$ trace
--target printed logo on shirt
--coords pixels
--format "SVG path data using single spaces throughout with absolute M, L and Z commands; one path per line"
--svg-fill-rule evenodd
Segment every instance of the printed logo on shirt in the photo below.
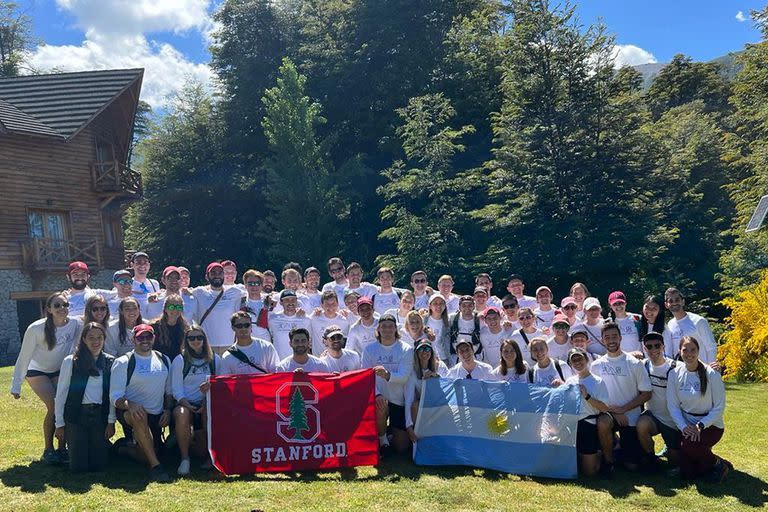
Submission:
M 624 366 L 614 366 L 610 364 L 604 362 L 600 364 L 601 370 L 604 375 L 618 376 L 629 376 L 624 370 Z
M 701 385 L 699 381 L 691 381 L 684 383 L 681 387 L 679 391 L 689 393 L 695 395 L 701 393 Z

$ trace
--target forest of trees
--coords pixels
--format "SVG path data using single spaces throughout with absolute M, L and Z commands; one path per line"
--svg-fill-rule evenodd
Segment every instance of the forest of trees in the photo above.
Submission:
M 764 39 L 738 53 L 736 76 L 728 76 L 714 63 L 701 63 L 679 54 L 644 89 L 642 76 L 631 67 L 615 68 L 611 27 L 581 24 L 577 6 L 538 0 L 228 0 L 214 15 L 219 28 L 210 50 L 218 87 L 212 94 L 200 84 L 189 83 L 162 118 L 144 128 L 133 160 L 144 176 L 145 200 L 133 206 L 127 217 L 128 246 L 149 252 L 158 265 L 175 262 L 190 266 L 196 278 L 211 258 L 232 258 L 244 267 L 279 270 L 287 260 L 322 267 L 330 255 L 361 262 L 370 278 L 379 265 L 393 266 L 402 285 L 413 270 L 425 268 L 433 282 L 440 273 L 452 273 L 460 289 L 468 289 L 475 273 L 488 270 L 498 282 L 511 272 L 523 274 L 530 285 L 549 284 L 560 298 L 574 281 L 584 281 L 599 298 L 616 288 L 624 289 L 636 309 L 641 294 L 676 285 L 709 312 L 723 296 L 755 283 L 768 263 L 768 232 L 744 234 L 743 228 L 760 196 L 768 191 L 768 8 L 751 14 Z

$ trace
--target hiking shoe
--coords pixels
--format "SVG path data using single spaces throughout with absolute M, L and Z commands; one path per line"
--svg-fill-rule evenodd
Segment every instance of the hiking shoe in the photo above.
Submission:
M 69 464 L 69 454 L 67 448 L 61 448 L 55 451 L 57 452 L 61 464 Z
M 607 479 L 612 479 L 614 475 L 615 471 L 615 467 L 613 462 L 603 462 L 600 469 L 600 475 Z
M 60 455 L 56 450 L 52 449 L 46 449 L 43 453 L 41 460 L 47 464 L 55 465 L 61 463 Z
M 723 459 L 719 459 L 716 463 L 709 477 L 709 480 L 714 483 L 721 483 L 726 477 L 730 472 L 730 469 L 728 465 L 724 463 Z
M 186 458 L 187 459 L 182 459 L 177 471 L 178 475 L 183 476 L 187 476 L 190 472 L 190 459 Z
M 151 480 L 155 482 L 162 483 L 166 483 L 171 481 L 171 478 L 162 466 L 162 465 L 158 464 L 149 470 L 149 475 Z
M 647 454 L 642 457 L 640 465 L 643 472 L 648 473 L 654 473 L 658 471 L 660 463 L 659 458 L 655 455 L 651 454 Z

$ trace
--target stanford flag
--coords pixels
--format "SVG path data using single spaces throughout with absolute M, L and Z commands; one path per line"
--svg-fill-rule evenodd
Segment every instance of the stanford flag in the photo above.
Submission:
M 378 443 L 375 418 L 374 375 L 371 369 L 340 374 L 279 373 L 263 375 L 236 375 L 212 377 L 208 405 L 208 431 L 210 451 L 214 465 L 224 474 L 242 474 L 265 471 L 290 471 L 372 465 L 378 464 Z

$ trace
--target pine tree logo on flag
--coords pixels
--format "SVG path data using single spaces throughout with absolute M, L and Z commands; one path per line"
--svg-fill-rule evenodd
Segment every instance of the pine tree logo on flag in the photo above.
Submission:
M 281 421 L 276 422 L 277 434 L 288 443 L 311 443 L 318 437 L 321 431 L 320 414 L 318 409 L 313 405 L 319 402 L 319 394 L 316 388 L 309 382 L 288 382 L 280 386 L 276 393 L 276 412 Z M 288 401 L 287 408 L 282 406 Z

